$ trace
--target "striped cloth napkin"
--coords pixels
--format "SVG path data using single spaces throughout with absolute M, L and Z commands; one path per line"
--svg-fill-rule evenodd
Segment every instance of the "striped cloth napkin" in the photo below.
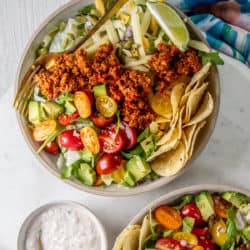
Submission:
M 202 31 L 211 47 L 237 59 L 250 66 L 250 0 L 223 0 L 225 1 L 217 0 L 168 0 L 168 2 L 185 12 Z

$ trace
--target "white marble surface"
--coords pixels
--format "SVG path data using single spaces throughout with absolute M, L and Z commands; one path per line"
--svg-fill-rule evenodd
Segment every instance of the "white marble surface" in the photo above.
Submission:
M 222 85 L 222 101 L 219 119 L 214 133 L 211 140 L 203 153 L 188 172 L 170 185 L 146 194 L 128 198 L 104 198 L 83 193 L 65 184 L 47 172 L 36 160 L 29 150 L 24 141 L 17 125 L 14 111 L 11 106 L 13 95 L 13 84 L 18 60 L 25 43 L 35 27 L 54 9 L 67 0 L 0 0 L 0 56 L 1 60 L 0 71 L 0 114 L 1 120 L 0 139 L 0 195 L 1 199 L 0 208 L 0 250 L 16 250 L 16 239 L 21 223 L 32 210 L 43 204 L 51 201 L 68 199 L 82 202 L 96 213 L 100 217 L 108 232 L 110 244 L 112 244 L 115 236 L 138 211 L 150 201 L 171 190 L 194 184 L 212 183 L 221 184 L 232 184 L 250 189 L 250 107 L 250 71 L 243 65 L 225 57 L 226 63 L 220 70 Z

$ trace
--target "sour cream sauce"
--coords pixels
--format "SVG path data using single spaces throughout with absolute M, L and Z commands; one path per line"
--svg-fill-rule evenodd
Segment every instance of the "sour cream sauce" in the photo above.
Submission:
M 43 250 L 101 250 L 101 238 L 100 233 L 96 224 L 90 216 L 83 210 L 77 207 L 69 205 L 64 204 L 62 205 L 55 205 L 49 208 L 43 212 L 33 221 L 28 230 L 25 245 L 25 250 L 38 250 L 38 239 L 40 238 Z

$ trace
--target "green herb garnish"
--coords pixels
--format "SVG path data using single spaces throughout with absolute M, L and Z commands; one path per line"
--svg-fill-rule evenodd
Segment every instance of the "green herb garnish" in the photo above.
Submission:
M 199 54 L 198 54 L 202 59 L 202 64 L 204 65 L 208 63 L 209 62 L 211 62 L 217 65 L 224 65 L 224 61 L 223 60 L 220 56 L 218 52 L 212 52 L 208 53 L 200 51 L 199 50 Z

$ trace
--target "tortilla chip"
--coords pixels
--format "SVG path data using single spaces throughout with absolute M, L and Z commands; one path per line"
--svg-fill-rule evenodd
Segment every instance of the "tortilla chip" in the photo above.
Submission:
M 155 160 L 153 161 L 151 165 L 154 172 L 161 176 L 172 176 L 176 174 L 185 166 L 186 160 L 186 149 L 184 144 L 181 140 L 177 148 L 166 153 Z
M 198 108 L 201 101 L 208 86 L 208 82 L 207 82 L 205 83 L 204 83 L 198 88 L 191 91 L 186 104 L 186 112 L 184 121 L 186 122 L 190 121 L 191 117 L 194 115 Z
M 187 127 L 183 130 L 183 135 L 184 133 L 187 141 L 186 143 L 187 149 L 187 152 L 190 147 L 194 133 L 195 133 L 197 126 L 197 124 L 194 124 L 194 125 Z
M 189 143 L 188 154 L 188 159 L 190 159 L 192 157 L 195 145 L 198 135 L 202 128 L 206 125 L 206 121 L 202 121 L 204 122 L 199 123 L 196 128 L 191 140 L 190 145 Z
M 171 138 L 166 144 L 160 146 L 147 160 L 149 162 L 153 160 L 159 156 L 177 147 L 179 141 L 178 138 L 179 137 L 178 130 L 175 128 Z
M 203 82 L 207 77 L 212 64 L 209 62 L 203 66 L 201 70 L 194 74 L 191 80 L 187 86 L 185 90 L 185 93 L 188 93 L 192 89 L 196 82 L 200 81 Z
M 189 158 L 188 151 L 188 141 L 184 131 L 183 130 L 182 137 L 182 142 L 183 142 L 186 149 L 185 156 L 185 161 L 187 162 Z
M 170 127 L 167 133 L 158 141 L 156 145 L 160 146 L 168 142 L 173 136 L 174 130 L 175 130 L 179 115 L 177 113 L 174 118 L 171 122 Z
M 206 118 L 210 116 L 213 110 L 214 106 L 214 102 L 212 97 L 210 93 L 208 92 L 207 92 L 204 97 L 203 102 L 197 112 L 191 120 L 182 127 L 185 127 L 190 126 L 194 124 L 196 124 L 200 122 L 205 120 Z
M 141 226 L 139 225 L 129 225 L 129 226 L 125 228 L 117 238 L 113 247 L 113 250 L 138 250 L 139 242 L 139 237 Z
M 171 92 L 170 100 L 171 102 L 173 112 L 173 116 L 178 112 L 178 108 L 181 100 L 181 98 L 185 90 L 185 84 L 183 83 L 178 83 L 178 84 L 174 86 Z
M 142 250 L 144 240 L 151 234 L 149 222 L 149 215 L 146 215 L 143 220 L 140 233 L 139 240 L 139 250 Z
M 180 106 L 181 107 L 185 106 L 187 102 L 188 98 L 190 94 L 189 92 L 187 93 L 186 93 L 181 97 Z

